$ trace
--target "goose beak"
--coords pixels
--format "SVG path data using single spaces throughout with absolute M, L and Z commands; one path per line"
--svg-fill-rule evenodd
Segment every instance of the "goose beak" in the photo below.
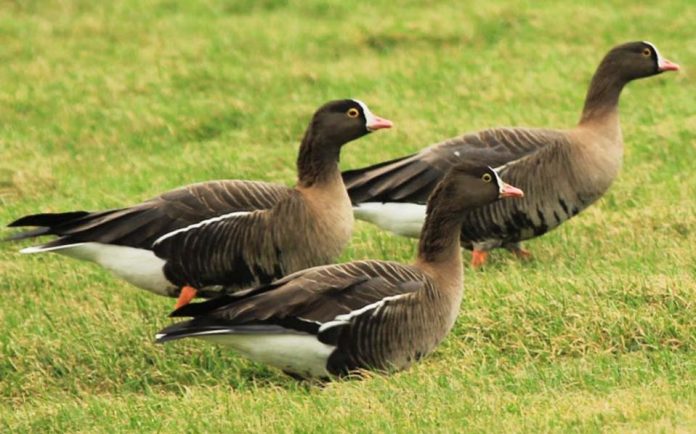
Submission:
M 371 132 L 376 130 L 389 128 L 393 128 L 393 122 L 387 119 L 381 118 L 377 116 L 371 115 L 368 119 L 365 126 L 367 130 Z
M 681 68 L 680 67 L 679 65 L 668 60 L 663 58 L 661 58 L 658 63 L 658 70 L 659 72 L 670 71 L 677 71 Z
M 524 197 L 524 192 L 520 189 L 506 183 L 503 183 L 500 189 L 499 198 L 517 198 Z

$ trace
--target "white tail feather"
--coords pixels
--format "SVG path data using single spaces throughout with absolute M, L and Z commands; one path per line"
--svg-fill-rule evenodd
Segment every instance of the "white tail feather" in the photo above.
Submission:
M 149 290 L 161 295 L 169 295 L 174 286 L 164 276 L 163 268 L 165 261 L 158 257 L 150 250 L 124 246 L 92 242 L 80 243 L 46 247 L 42 246 L 29 247 L 21 250 L 21 253 L 27 254 L 53 252 L 61 254 L 78 259 L 94 262 L 102 266 L 121 278 L 138 287 Z
M 425 219 L 425 214 L 426 206 L 421 204 L 386 202 L 388 203 L 370 202 L 365 202 L 353 207 L 354 216 L 358 219 L 372 223 L 384 229 L 403 236 L 418 238 Z

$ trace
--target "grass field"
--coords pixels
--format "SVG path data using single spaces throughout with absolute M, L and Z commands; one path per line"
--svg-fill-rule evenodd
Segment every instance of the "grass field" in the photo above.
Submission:
M 218 178 L 264 179 L 292 184 L 298 141 L 314 108 L 331 98 L 358 97 L 398 125 L 394 130 L 376 133 L 344 148 L 341 167 L 350 168 L 402 155 L 458 133 L 498 125 L 569 127 L 577 121 L 588 82 L 602 55 L 616 43 L 647 38 L 684 70 L 629 84 L 620 102 L 626 151 L 623 170 L 609 193 L 597 204 L 553 233 L 527 244 L 537 259 L 523 265 L 499 250 L 484 271 L 465 270 L 466 294 L 455 329 L 435 354 L 407 372 L 317 387 L 300 383 L 221 348 L 195 341 L 156 346 L 152 335 L 166 324 L 173 302 L 123 284 L 95 266 L 55 255 L 25 256 L 16 253 L 21 245 L 0 244 L 0 429 L 4 432 L 243 432 L 373 432 L 378 431 L 561 432 L 696 432 L 696 175 L 696 88 L 690 65 L 696 64 L 696 8 L 688 1 L 633 2 L 486 2 L 367 2 L 258 0 L 216 1 L 0 1 L 0 224 L 32 212 L 109 208 L 134 203 L 183 184 Z M 386 258 L 409 261 L 416 243 L 360 224 L 343 258 Z

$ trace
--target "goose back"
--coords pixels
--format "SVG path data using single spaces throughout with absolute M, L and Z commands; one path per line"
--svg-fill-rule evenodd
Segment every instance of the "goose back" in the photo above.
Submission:
M 170 233 L 155 241 L 153 249 L 157 256 L 166 260 L 164 271 L 167 278 L 177 286 L 190 285 L 199 288 L 224 285 L 227 291 L 264 284 L 295 271 L 329 263 L 341 253 L 341 249 L 350 239 L 352 220 L 347 197 L 345 197 L 346 206 L 335 200 L 325 202 L 320 212 L 315 208 L 316 192 L 307 193 L 292 189 L 288 195 L 271 209 L 232 213 Z M 306 195 L 314 199 L 307 201 Z
M 459 162 L 470 160 L 485 161 L 493 168 L 515 160 L 535 151 L 563 140 L 556 131 L 543 129 L 507 128 L 494 128 L 473 133 L 469 133 L 433 145 L 416 154 L 359 169 L 344 171 L 343 178 L 353 205 L 368 202 L 388 202 L 425 204 L 431 192 L 447 171 Z
M 481 158 L 493 167 L 497 167 L 500 175 L 526 192 L 524 199 L 513 201 L 498 201 L 479 208 L 467 214 L 464 221 L 461 238 L 464 247 L 484 250 L 529 239 L 546 233 L 581 211 L 601 197 L 607 190 L 620 169 L 623 151 L 623 143 L 620 133 L 610 125 L 605 125 L 607 131 L 588 128 L 568 130 L 510 128 L 499 128 L 466 135 L 434 145 L 418 154 L 398 160 L 390 164 L 346 173 L 348 192 L 356 206 L 356 216 L 361 217 L 360 202 L 378 202 L 420 204 L 447 170 L 458 162 Z M 420 185 L 419 191 L 411 189 L 412 185 Z M 418 232 L 403 234 L 413 236 Z
M 447 170 L 459 162 L 480 159 L 499 169 L 499 174 L 528 193 L 523 199 L 514 201 L 498 201 L 479 208 L 468 214 L 464 221 L 461 237 L 464 247 L 471 248 L 477 243 L 484 243 L 488 246 L 496 247 L 508 242 L 517 242 L 546 232 L 581 210 L 599 197 L 609 186 L 605 181 L 600 189 L 586 178 L 587 168 L 594 168 L 594 151 L 575 146 L 568 131 L 546 129 L 496 128 L 466 135 L 434 145 L 418 154 L 372 170 L 368 168 L 347 174 L 348 193 L 355 204 L 358 200 L 355 213 L 359 218 L 368 213 L 361 211 L 360 201 L 366 202 L 365 207 L 374 202 L 388 202 L 392 207 L 396 204 L 423 204 L 423 197 L 429 194 Z M 398 213 L 398 207 L 391 222 L 408 217 L 408 213 Z M 581 159 L 589 160 L 577 167 L 570 163 Z M 418 236 L 418 231 L 408 230 L 407 236 Z M 417 184 L 422 187 L 417 192 L 409 187 Z M 425 208 L 424 204 L 419 219 L 421 226 Z M 616 168 L 604 172 L 615 174 Z M 384 216 L 379 216 L 380 221 L 388 221 Z
M 291 189 L 281 185 L 252 181 L 221 180 L 194 184 L 170 191 L 133 207 L 94 212 L 75 212 L 52 214 L 38 214 L 23 217 L 9 224 L 10 227 L 37 226 L 41 228 L 36 235 L 56 235 L 60 237 L 40 247 L 45 248 L 88 242 L 116 245 L 150 250 L 155 240 L 167 234 L 204 220 L 235 212 L 250 211 L 270 208 L 276 203 L 290 194 Z M 27 238 L 21 232 L 16 238 Z

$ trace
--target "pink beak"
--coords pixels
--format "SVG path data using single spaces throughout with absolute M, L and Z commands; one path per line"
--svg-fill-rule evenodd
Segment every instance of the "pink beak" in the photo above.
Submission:
M 658 71 L 662 72 L 667 71 L 677 71 L 680 69 L 679 65 L 670 61 L 666 59 L 660 59 L 660 61 L 658 65 Z
M 389 128 L 393 127 L 393 122 L 387 119 L 381 118 L 373 115 L 366 127 L 368 131 L 372 131 Z
M 518 197 L 516 198 L 524 197 L 524 192 L 520 189 L 506 183 L 503 183 L 502 188 L 499 194 L 499 198 L 513 198 Z

